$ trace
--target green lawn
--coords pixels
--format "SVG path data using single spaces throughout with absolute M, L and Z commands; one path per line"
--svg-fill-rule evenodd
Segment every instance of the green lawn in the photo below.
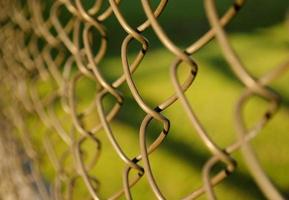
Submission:
M 221 55 L 220 50 L 214 42 L 194 56 L 199 65 L 199 74 L 187 94 L 192 106 L 211 135 L 222 147 L 234 142 L 235 134 L 233 126 L 233 109 L 243 87 L 231 72 Z M 163 113 L 172 121 L 171 131 L 166 141 L 151 158 L 154 171 L 157 180 L 168 199 L 178 199 L 194 189 L 201 184 L 200 174 L 203 164 L 209 157 L 209 153 L 204 148 L 192 127 L 186 118 L 180 104 L 176 104 Z M 231 35 L 231 41 L 250 71 L 257 77 L 274 67 L 288 57 L 288 48 L 286 30 L 282 24 L 266 30 L 259 30 L 249 34 L 236 33 Z M 287 143 L 289 138 L 288 131 L 289 129 L 287 103 L 283 108 L 253 142 L 254 146 L 266 171 L 271 176 L 282 191 L 287 191 L 289 182 L 287 166 L 289 166 L 288 147 Z M 152 51 L 145 57 L 144 62 L 134 76 L 136 82 L 146 102 L 153 107 L 166 98 L 173 90 L 169 75 L 169 66 L 174 57 L 167 51 L 161 48 Z M 138 127 L 143 116 L 141 111 L 131 99 L 131 95 L 127 93 L 124 107 L 114 122 L 114 129 L 122 145 L 131 156 L 138 154 Z M 218 197 L 222 199 L 263 199 L 244 166 L 240 153 L 233 154 L 239 164 L 236 172 L 216 189 Z M 122 162 L 116 163 L 118 159 L 109 146 L 104 145 L 103 157 L 95 171 L 102 183 L 101 193 L 105 197 L 121 186 L 121 174 Z M 246 110 L 247 121 L 253 121 L 259 118 L 267 105 L 261 99 L 253 98 Z M 289 93 L 287 87 L 289 83 L 289 72 L 271 85 L 274 89 L 282 94 L 284 98 L 284 102 L 288 102 Z M 137 199 L 152 199 L 152 194 L 146 182 L 142 180 L 133 190 L 133 196 Z M 110 71 L 110 66 L 120 66 L 120 59 L 112 58 L 106 61 L 103 67 L 107 69 L 107 76 L 113 79 L 115 73 Z M 152 138 L 157 134 L 159 129 L 157 125 L 151 129 Z M 104 173 L 110 166 L 113 173 Z M 127 92 L 127 88 L 123 87 L 123 91 Z M 131 120 L 130 115 L 136 116 Z M 274 142 L 271 141 L 274 136 Z
M 233 112 L 236 101 L 244 89 L 242 85 L 235 77 L 226 63 L 217 44 L 214 40 L 207 46 L 192 56 L 197 62 L 199 66 L 199 71 L 196 79 L 186 94 L 194 110 L 212 137 L 221 147 L 225 147 L 235 141 L 236 136 L 233 124 Z M 178 102 L 163 113 L 171 120 L 171 131 L 162 146 L 150 157 L 155 177 L 167 199 L 179 199 L 195 189 L 202 184 L 201 171 L 204 164 L 211 156 L 204 146 L 186 117 L 181 105 Z M 247 16 L 244 20 L 237 19 L 230 27 L 230 40 L 244 62 L 245 66 L 257 78 L 279 64 L 287 58 L 289 53 L 289 40 L 287 27 L 280 23 L 281 16 L 280 12 L 284 10 L 287 0 L 283 0 L 275 6 L 267 1 L 265 7 L 275 9 L 276 16 L 272 14 L 271 20 L 263 21 L 265 13 L 262 7 L 258 8 L 250 1 L 247 9 L 241 12 L 240 18 Z M 288 110 L 289 102 L 289 72 L 270 85 L 283 96 L 282 108 L 252 143 L 265 170 L 280 190 L 288 195 L 289 185 L 289 158 L 288 154 L 289 128 L 289 114 Z M 173 55 L 161 46 L 151 32 L 145 33 L 152 38 L 152 48 L 148 52 L 140 66 L 133 76 L 144 100 L 153 108 L 174 92 L 169 72 L 171 63 L 174 59 Z M 138 132 L 144 113 L 134 101 L 126 84 L 118 88 L 125 96 L 123 107 L 112 123 L 112 127 L 120 144 L 128 155 L 132 158 L 139 153 Z M 122 172 L 124 164 L 113 150 L 103 130 L 96 135 L 102 142 L 102 150 L 100 160 L 91 173 L 101 182 L 99 193 L 104 200 L 122 187 Z M 232 155 L 238 161 L 238 167 L 235 172 L 215 189 L 217 196 L 223 200 L 238 199 L 255 200 L 264 198 L 252 179 L 246 168 L 240 153 L 236 152 Z M 173 19 L 186 20 L 190 17 L 195 20 L 192 27 L 186 30 L 188 23 L 184 25 L 176 21 L 166 24 L 171 18 L 167 12 L 161 20 L 177 43 L 181 45 L 188 44 L 205 30 L 207 26 L 203 24 L 196 32 L 193 26 L 199 27 L 199 20 L 206 20 L 200 16 L 204 13 L 198 9 L 192 16 L 188 11 L 194 8 L 188 7 L 181 7 L 187 11 L 181 12 L 181 8 L 173 10 L 176 3 L 171 2 L 170 9 L 174 11 Z M 106 57 L 100 67 L 106 78 L 112 82 L 123 72 L 119 55 L 119 45 L 124 33 L 118 33 L 111 40 L 113 50 L 110 50 L 111 55 Z M 252 123 L 260 117 L 266 107 L 266 102 L 258 98 L 252 98 L 246 109 L 246 121 Z M 77 88 L 79 101 L 83 109 L 93 97 L 95 88 L 94 83 L 84 79 Z M 137 185 L 132 188 L 132 196 L 137 200 L 155 199 L 155 198 L 144 176 Z M 31 120 L 29 125 L 33 131 L 33 137 L 40 152 L 43 150 L 41 141 L 45 131 L 37 120 Z M 51 164 L 47 162 L 47 157 L 43 157 L 43 172 L 48 182 L 53 180 L 54 174 Z M 152 141 L 159 132 L 160 128 L 156 122 L 149 128 L 148 143 Z M 95 112 L 86 119 L 88 126 L 98 122 L 97 112 Z M 81 182 L 78 199 L 88 192 Z M 65 148 L 64 143 L 58 143 L 53 146 L 61 153 Z M 247 14 L 253 12 L 255 7 L 259 14 L 254 21 Z M 123 8 L 132 11 L 127 14 L 133 16 L 138 12 L 131 7 Z M 90 151 L 96 147 L 87 142 L 85 150 Z M 51 90 L 46 85 L 41 85 L 39 89 L 43 92 Z M 172 31 L 176 25 L 181 25 L 180 33 Z M 108 25 L 112 24 L 116 31 L 120 28 L 114 22 L 108 21 Z M 133 24 L 137 24 L 141 18 L 130 18 Z M 56 111 L 59 116 L 64 116 L 57 105 Z M 64 124 L 67 125 L 71 123 L 66 116 Z M 198 0 L 197 4 L 200 8 L 203 2 Z M 133 58 L 135 50 L 129 56 Z M 107 105 L 112 104 L 109 99 Z M 200 199 L 205 199 L 203 195 Z
M 217 43 L 213 42 L 192 57 L 199 63 L 199 72 L 195 81 L 187 94 L 193 108 L 210 134 L 220 146 L 224 147 L 236 140 L 233 124 L 233 108 L 241 92 L 244 88 L 232 73 L 223 58 Z M 201 171 L 204 164 L 211 156 L 202 144 L 188 120 L 179 102 L 163 113 L 171 120 L 171 130 L 163 145 L 150 157 L 156 179 L 161 189 L 168 199 L 179 199 L 202 184 Z M 289 135 L 288 110 L 289 94 L 288 90 L 289 78 L 289 72 L 272 84 L 273 88 L 283 96 L 284 104 L 280 111 L 252 143 L 255 148 L 265 170 L 283 192 L 288 191 L 289 180 L 288 167 L 289 167 L 288 146 Z M 288 56 L 288 36 L 283 23 L 263 30 L 257 30 L 249 34 L 239 33 L 230 34 L 230 39 L 243 60 L 249 71 L 258 77 L 280 63 Z M 169 74 L 170 64 L 173 60 L 173 56 L 163 48 L 157 48 L 149 51 L 140 67 L 134 75 L 134 79 L 144 99 L 152 108 L 174 91 Z M 138 129 L 144 114 L 134 101 L 125 83 L 120 89 L 125 95 L 124 105 L 120 112 L 112 123 L 113 129 L 119 142 L 129 156 L 133 157 L 139 153 L 138 134 Z M 97 135 L 102 141 L 102 153 L 99 161 L 92 173 L 97 177 L 101 184 L 100 189 L 101 196 L 105 199 L 120 188 L 122 183 L 121 175 L 124 165 L 113 150 L 106 137 L 105 132 L 101 131 Z M 248 173 L 242 159 L 241 154 L 237 152 L 232 155 L 238 162 L 238 167 L 235 173 L 218 186 L 215 191 L 220 199 L 264 199 Z M 120 58 L 116 56 L 105 59 L 102 66 L 103 72 L 108 79 L 113 81 L 122 71 Z M 246 120 L 252 122 L 260 116 L 267 104 L 259 98 L 252 98 L 246 109 Z M 144 176 L 139 183 L 132 189 L 134 199 L 155 199 Z M 79 87 L 79 97 L 84 107 L 92 96 L 95 86 L 91 82 L 84 80 Z M 159 133 L 160 128 L 156 122 L 149 129 L 148 143 Z M 44 164 L 44 173 L 48 180 L 52 179 L 54 172 L 49 164 Z M 99 120 L 95 112 L 88 120 L 88 124 L 92 124 Z M 87 192 L 84 186 L 79 186 L 79 196 Z M 56 147 L 59 152 L 63 151 L 63 144 L 59 143 Z M 90 150 L 96 147 L 88 143 L 86 149 Z M 80 98 L 85 94 L 91 94 L 86 98 Z M 35 139 L 39 141 L 39 134 L 35 134 Z

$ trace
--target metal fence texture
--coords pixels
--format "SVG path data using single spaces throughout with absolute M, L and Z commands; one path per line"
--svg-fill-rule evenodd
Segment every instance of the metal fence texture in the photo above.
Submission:
M 167 199 L 158 184 L 151 166 L 150 157 L 154 152 L 170 134 L 170 120 L 162 112 L 179 101 L 192 126 L 207 149 L 212 153 L 202 170 L 203 184 L 182 199 L 194 199 L 204 194 L 209 199 L 216 199 L 214 187 L 233 173 L 237 164 L 231 154 L 236 151 L 241 151 L 250 172 L 258 186 L 267 198 L 276 200 L 284 198 L 271 182 L 259 163 L 249 142 L 259 133 L 278 110 L 281 96 L 268 87 L 270 83 L 284 74 L 289 68 L 289 59 L 260 78 L 256 79 L 248 71 L 229 41 L 224 27 L 231 21 L 243 6 L 245 0 L 236 0 L 221 17 L 218 13 L 214 0 L 204 0 L 206 15 L 211 28 L 196 41 L 185 48 L 181 48 L 172 41 L 159 23 L 158 18 L 166 8 L 168 0 L 160 0 L 157 5 L 152 6 L 150 0 L 141 0 L 143 11 L 147 19 L 136 27 L 131 26 L 119 8 L 120 0 L 109 0 L 109 3 L 98 0 L 90 7 L 84 6 L 82 0 L 57 0 L 51 1 L 31 0 L 27 1 L 13 0 L 0 0 L 0 45 L 1 117 L 14 126 L 14 130 L 18 132 L 30 164 L 31 172 L 28 179 L 34 183 L 42 199 L 73 199 L 74 191 L 78 189 L 77 182 L 83 181 L 90 199 L 100 199 L 98 191 L 100 183 L 91 171 L 97 163 L 103 145 L 96 134 L 103 129 L 114 150 L 125 165 L 122 177 L 123 181 L 122 188 L 114 193 L 109 199 L 127 198 L 132 199 L 131 190 L 140 179 L 146 180 L 157 199 Z M 198 65 L 191 56 L 213 39 L 217 40 L 225 58 L 235 75 L 243 84 L 244 89 L 238 100 L 234 111 L 235 131 L 238 136 L 236 142 L 226 147 L 218 145 L 209 135 L 187 98 L 186 94 L 198 73 Z M 156 107 L 151 107 L 146 102 L 133 79 L 134 73 L 146 57 L 150 41 L 141 34 L 147 29 L 151 29 L 166 49 L 174 55 L 175 59 L 169 69 L 172 82 L 174 86 L 174 93 Z M 139 154 L 132 157 L 127 155 L 118 141 L 111 124 L 118 112 L 126 102 L 123 95 L 118 88 L 127 83 L 130 92 L 138 106 L 146 113 L 139 128 Z M 114 15 L 127 34 L 121 44 L 121 55 L 123 74 L 111 83 L 101 72 L 101 62 L 106 54 L 109 40 L 104 22 Z M 254 126 L 249 129 L 244 120 L 242 112 L 247 101 L 254 96 L 262 97 L 268 104 L 268 109 Z M 81 109 L 76 97 L 78 80 L 86 78 L 96 83 L 97 90 L 89 106 Z M 41 174 L 41 156 L 37 150 L 37 145 L 43 145 L 56 174 L 49 192 Z M 46 126 L 43 143 L 35 143 L 31 138 L 32 132 L 38 132 L 37 127 L 29 127 L 28 119 L 33 116 Z M 163 129 L 151 144 L 147 144 L 148 127 L 153 121 L 162 125 Z M 99 122 L 89 126 L 85 123 L 86 116 L 97 109 Z M 139 42 L 139 51 L 133 59 L 128 59 L 129 48 L 132 42 Z M 182 83 L 177 72 L 182 66 L 191 69 Z M 212 176 L 212 168 L 218 163 L 224 163 L 225 168 Z M 56 140 L 61 140 L 66 146 L 65 152 L 58 152 Z M 113 106 L 107 110 L 105 104 L 105 97 L 113 98 Z M 95 145 L 92 149 L 84 149 L 88 140 Z M 62 20 L 60 16 L 65 11 L 69 16 Z M 96 34 L 100 44 L 94 44 Z M 56 111 L 57 106 L 61 108 L 61 112 Z M 45 84 L 50 87 L 40 89 Z

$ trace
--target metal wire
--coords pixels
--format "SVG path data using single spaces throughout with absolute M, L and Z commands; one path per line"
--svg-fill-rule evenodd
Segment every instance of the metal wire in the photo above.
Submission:
M 136 27 L 131 26 L 119 8 L 120 0 L 109 0 L 109 5 L 103 10 L 105 3 L 101 0 L 96 0 L 90 8 L 86 8 L 81 0 L 54 0 L 49 3 L 38 0 L 31 0 L 26 2 L 1 0 L 0 54 L 2 94 L 7 94 L 9 105 L 2 106 L 3 114 L 20 134 L 25 151 L 31 161 L 34 182 L 42 199 L 72 199 L 77 189 L 77 181 L 82 180 L 92 199 L 101 199 L 98 192 L 99 182 L 91 171 L 97 163 L 101 149 L 101 142 L 96 134 L 103 129 L 114 150 L 126 166 L 123 172 L 123 186 L 108 199 L 117 199 L 124 195 L 126 199 L 132 199 L 131 188 L 141 179 L 146 178 L 157 199 L 166 199 L 167 197 L 160 188 L 153 173 L 149 156 L 160 147 L 170 131 L 170 119 L 162 113 L 179 100 L 191 124 L 207 149 L 211 152 L 211 156 L 202 169 L 203 185 L 181 199 L 194 199 L 204 194 L 210 199 L 216 199 L 213 188 L 236 170 L 236 162 L 231 154 L 240 149 L 250 171 L 258 186 L 268 199 L 284 199 L 266 175 L 259 163 L 249 143 L 276 113 L 280 103 L 280 96 L 267 85 L 284 74 L 289 68 L 289 59 L 258 79 L 254 78 L 247 70 L 236 52 L 231 45 L 224 28 L 244 5 L 245 0 L 236 0 L 223 16 L 219 17 L 214 0 L 204 0 L 205 11 L 211 28 L 196 41 L 185 48 L 181 48 L 172 41 L 159 23 L 158 18 L 166 7 L 168 0 L 160 0 L 157 6 L 153 9 L 149 0 L 140 0 L 147 19 Z M 226 147 L 218 145 L 210 136 L 195 112 L 185 93 L 193 83 L 198 73 L 198 65 L 191 56 L 215 38 L 217 40 L 225 58 L 236 76 L 244 84 L 244 90 L 236 104 L 235 115 L 235 127 L 238 138 L 236 142 Z M 149 48 L 149 41 L 142 33 L 151 28 L 165 48 L 176 57 L 169 70 L 175 93 L 152 109 L 146 102 L 133 79 L 133 75 L 143 61 Z M 130 157 L 119 143 L 111 126 L 111 122 L 117 114 L 124 103 L 124 97 L 118 88 L 126 83 L 135 102 L 146 114 L 139 128 L 140 154 Z M 113 15 L 127 34 L 121 45 L 121 56 L 123 72 L 112 84 L 103 75 L 100 69 L 108 46 L 107 27 L 103 23 Z M 37 152 L 37 145 L 32 138 L 33 132 L 37 132 L 37 127 L 28 127 L 28 120 L 32 115 L 46 127 L 44 136 L 41 136 L 45 150 L 55 171 L 55 180 L 49 193 L 43 182 L 41 172 L 41 152 Z M 269 106 L 263 116 L 250 130 L 244 121 L 242 112 L 247 101 L 256 95 L 265 99 Z M 97 87 L 94 97 L 86 108 L 81 111 L 77 97 L 77 86 L 80 80 L 85 78 L 93 81 Z M 154 120 L 162 125 L 163 129 L 155 140 L 149 145 L 145 142 L 149 134 L 148 127 Z M 140 44 L 140 49 L 132 61 L 128 61 L 129 47 L 134 40 Z M 179 82 L 178 71 L 182 63 L 191 70 L 184 82 Z M 96 109 L 100 122 L 88 127 L 84 121 Z M 226 167 L 211 177 L 212 168 L 219 162 L 224 163 Z M 105 108 L 105 96 L 112 96 L 114 103 L 110 111 Z M 95 53 L 92 36 L 96 31 L 99 36 L 100 45 Z M 67 146 L 64 152 L 57 152 L 55 137 Z M 86 153 L 83 146 L 88 141 L 92 142 L 96 147 Z M 52 87 L 44 95 L 39 88 L 44 83 Z M 61 16 L 64 11 L 70 17 L 64 21 Z M 62 115 L 57 112 L 55 107 L 61 105 Z M 137 172 L 135 178 L 129 178 L 132 171 Z M 48 15 L 44 16 L 44 11 L 49 11 Z M 89 155 L 94 155 L 89 159 L 85 158 Z M 72 68 L 76 65 L 77 69 Z

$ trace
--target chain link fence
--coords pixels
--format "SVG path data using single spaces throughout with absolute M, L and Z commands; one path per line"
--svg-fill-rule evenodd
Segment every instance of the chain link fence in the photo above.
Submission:
M 26 178 L 34 185 L 41 199 L 75 199 L 74 195 L 81 187 L 80 181 L 87 190 L 87 199 L 100 199 L 99 188 L 101 183 L 92 171 L 101 155 L 102 143 L 97 132 L 104 131 L 115 152 L 125 165 L 122 176 L 122 187 L 107 199 L 132 198 L 131 190 L 142 179 L 146 180 L 157 199 L 167 199 L 159 186 L 152 169 L 150 158 L 170 134 L 170 120 L 163 112 L 177 102 L 182 105 L 183 111 L 206 149 L 211 153 L 202 169 L 202 184 L 182 199 L 195 199 L 204 194 L 209 199 L 216 199 L 214 190 L 217 184 L 224 181 L 236 169 L 236 161 L 231 154 L 236 151 L 241 151 L 248 169 L 258 186 L 267 198 L 276 200 L 284 198 L 272 183 L 262 168 L 249 142 L 256 137 L 268 122 L 279 111 L 281 95 L 269 88 L 270 83 L 289 71 L 289 59 L 278 66 L 273 66 L 271 70 L 257 79 L 248 71 L 229 41 L 224 27 L 231 21 L 243 6 L 245 0 L 236 0 L 221 17 L 218 13 L 214 0 L 204 0 L 204 5 L 210 29 L 196 41 L 182 49 L 173 42 L 159 23 L 158 18 L 166 8 L 168 0 L 161 0 L 153 6 L 149 0 L 140 0 L 146 20 L 133 28 L 119 7 L 121 0 L 109 0 L 109 3 L 99 0 L 93 1 L 89 6 L 80 0 L 59 0 L 49 1 L 31 0 L 27 1 L 13 0 L 2 0 L 0 16 L 0 40 L 1 116 L 4 122 L 11 125 L 21 139 L 30 171 Z M 198 64 L 191 56 L 213 39 L 216 39 L 225 59 L 238 79 L 243 83 L 244 89 L 236 103 L 234 114 L 235 131 L 239 138 L 234 143 L 226 147 L 218 145 L 211 137 L 195 112 L 186 95 L 198 74 Z M 133 80 L 134 74 L 142 64 L 150 47 L 149 40 L 142 33 L 149 29 L 153 30 L 158 39 L 167 50 L 176 56 L 169 69 L 171 80 L 174 87 L 174 93 L 155 107 L 151 107 L 142 96 L 140 90 Z M 110 125 L 126 101 L 119 88 L 126 83 L 135 102 L 146 114 L 139 127 L 139 155 L 129 156 L 117 140 L 116 131 Z M 121 45 L 121 56 L 123 73 L 113 81 L 107 79 L 102 73 L 101 66 L 107 51 L 109 40 L 107 32 L 110 28 L 103 23 L 114 15 L 126 34 Z M 268 104 L 268 108 L 257 122 L 249 128 L 244 119 L 243 111 L 246 104 L 254 95 L 263 98 Z M 83 79 L 89 79 L 96 87 L 90 93 L 95 94 L 84 107 L 77 99 L 79 90 L 76 85 Z M 54 170 L 54 182 L 49 184 L 43 181 L 43 155 L 47 155 Z M 148 128 L 152 122 L 162 125 L 162 130 L 153 142 L 148 143 L 147 138 L 150 133 Z M 138 51 L 133 59 L 129 59 L 130 46 L 135 42 L 139 44 Z M 182 83 L 178 74 L 180 68 L 190 69 Z M 219 163 L 223 163 L 225 167 L 216 173 L 212 173 L 212 168 Z M 87 123 L 88 119 L 94 112 L 100 122 Z M 34 134 L 38 134 L 39 142 L 32 139 Z M 43 146 L 44 152 L 39 151 L 37 146 Z M 88 142 L 92 144 L 89 149 L 85 148 Z M 111 99 L 108 107 L 106 101 L 107 97 Z M 66 148 L 58 148 L 60 143 Z M 32 127 L 30 120 L 35 121 Z

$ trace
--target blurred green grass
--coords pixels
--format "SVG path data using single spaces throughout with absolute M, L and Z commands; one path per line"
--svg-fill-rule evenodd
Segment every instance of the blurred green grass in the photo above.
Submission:
M 193 56 L 199 65 L 199 74 L 187 94 L 192 106 L 212 137 L 222 146 L 228 145 L 234 141 L 235 137 L 233 122 L 233 112 L 234 106 L 243 88 L 241 84 L 230 71 L 228 66 L 224 60 L 215 42 L 211 44 Z M 163 113 L 172 121 L 171 132 L 163 145 L 151 158 L 156 178 L 169 199 L 178 199 L 201 184 L 200 174 L 203 164 L 209 158 L 209 154 L 204 148 L 192 127 L 186 118 L 180 104 L 176 104 Z M 288 134 L 288 96 L 289 72 L 272 84 L 274 89 L 282 94 L 284 103 L 283 108 L 253 142 L 264 168 L 282 190 L 287 191 L 288 182 L 286 169 L 289 164 L 289 159 L 286 155 L 288 151 L 287 142 L 289 138 Z M 231 41 L 251 73 L 258 77 L 279 64 L 288 57 L 287 34 L 284 26 L 279 25 L 266 30 L 259 30 L 250 34 L 239 33 L 231 35 Z M 174 56 L 162 49 L 150 51 L 134 76 L 135 81 L 145 100 L 152 108 L 174 91 L 169 76 L 169 68 Z M 260 199 L 264 198 L 256 187 L 246 169 L 238 152 L 233 156 L 238 159 L 239 167 L 235 174 L 218 187 L 217 192 L 220 199 Z M 116 133 L 120 138 L 120 142 L 127 152 L 131 152 L 131 145 L 136 146 L 137 151 L 137 140 L 138 130 L 142 117 L 141 111 L 133 101 L 131 96 L 127 96 L 122 110 L 114 123 Z M 246 109 L 246 121 L 250 122 L 255 121 L 262 115 L 266 107 L 266 103 L 257 98 L 252 98 Z M 148 185 L 144 184 L 132 190 L 137 199 L 152 199 L 151 192 L 145 189 Z M 118 58 L 107 60 L 103 67 L 108 69 L 105 73 L 113 77 L 113 72 L 108 70 L 110 66 L 119 66 L 120 62 Z M 150 142 L 160 130 L 160 127 L 155 126 L 151 129 L 153 136 L 148 136 Z M 104 190 L 111 190 L 111 181 L 108 186 L 103 185 Z M 107 169 L 110 158 L 103 167 Z M 112 170 L 116 167 L 115 163 L 111 164 Z M 272 39 L 274 35 L 278 40 Z M 123 91 L 128 91 L 125 86 Z M 103 176 L 107 173 L 99 173 Z
M 236 101 L 244 88 L 231 72 L 228 66 L 222 57 L 220 50 L 215 41 L 213 42 L 193 56 L 199 65 L 199 72 L 195 81 L 187 94 L 193 108 L 214 140 L 223 147 L 235 141 L 235 133 L 233 125 L 233 109 Z M 201 170 L 203 165 L 210 156 L 209 153 L 201 142 L 185 115 L 180 104 L 177 103 L 163 113 L 172 121 L 171 131 L 164 143 L 150 158 L 157 181 L 165 195 L 170 199 L 178 199 L 201 185 Z M 289 158 L 288 153 L 289 128 L 288 117 L 288 97 L 289 72 L 272 84 L 273 88 L 282 94 L 284 103 L 280 111 L 252 143 L 255 148 L 263 166 L 268 174 L 282 191 L 288 191 L 289 182 L 288 177 Z M 257 77 L 279 64 L 288 57 L 287 34 L 283 23 L 265 30 L 258 30 L 251 34 L 237 33 L 231 34 L 230 39 L 248 68 Z M 173 55 L 163 48 L 149 51 L 143 62 L 134 75 L 134 79 L 144 99 L 153 108 L 174 91 L 170 80 L 169 71 L 170 64 L 173 60 Z M 120 89 L 125 95 L 123 108 L 112 123 L 112 127 L 119 142 L 129 156 L 133 157 L 139 153 L 138 130 L 144 114 L 134 101 L 125 83 Z M 101 182 L 100 193 L 104 199 L 121 187 L 123 163 L 113 150 L 106 137 L 105 132 L 101 131 L 97 135 L 102 142 L 102 150 L 100 159 L 92 173 Z M 232 154 L 238 160 L 238 167 L 236 172 L 216 188 L 217 196 L 221 199 L 264 199 L 250 176 L 239 153 Z M 103 62 L 102 68 L 104 75 L 111 81 L 117 78 L 122 71 L 120 57 L 111 57 Z M 253 98 L 246 108 L 246 120 L 249 122 L 256 121 L 263 113 L 267 103 L 258 98 Z M 144 177 L 132 190 L 133 197 L 137 199 L 155 199 Z M 83 98 L 86 94 L 90 94 L 96 89 L 92 81 L 84 80 L 78 87 L 78 97 L 83 108 L 93 95 Z M 147 141 L 151 142 L 161 130 L 156 122 L 150 127 Z M 50 182 L 54 171 L 44 158 L 45 167 L 43 171 Z M 95 112 L 88 121 L 92 124 L 99 121 Z M 56 147 L 59 152 L 63 151 L 65 146 L 61 143 L 57 143 Z M 87 192 L 84 187 L 80 187 L 80 196 Z M 87 150 L 95 148 L 92 144 L 87 143 Z M 41 138 L 38 133 L 36 140 Z M 61 112 L 56 108 L 61 117 Z M 111 70 L 112 67 L 119 70 Z M 31 124 L 35 127 L 35 122 Z M 108 104 L 112 103 L 109 99 Z
M 187 94 L 193 108 L 214 140 L 223 148 L 236 140 L 233 124 L 233 112 L 234 106 L 240 94 L 245 89 L 229 69 L 216 42 L 213 42 L 192 56 L 199 64 L 199 72 L 195 81 Z M 163 145 L 150 157 L 154 173 L 161 189 L 168 199 L 179 199 L 195 189 L 202 184 L 201 171 L 204 164 L 210 157 L 209 153 L 196 135 L 196 133 L 186 117 L 179 102 L 163 113 L 172 121 L 171 130 Z M 272 1 L 261 1 L 266 5 L 258 7 L 260 1 L 248 4 L 229 28 L 230 32 L 230 40 L 251 73 L 258 77 L 275 67 L 288 57 L 288 33 L 285 26 L 281 21 L 288 2 L 283 0 L 276 4 Z M 289 126 L 288 119 L 289 93 L 288 89 L 289 81 L 289 72 L 273 83 L 271 87 L 282 95 L 282 108 L 279 112 L 252 143 L 256 150 L 263 167 L 279 188 L 288 195 L 289 185 L 288 175 L 289 159 L 288 155 Z M 152 49 L 148 51 L 143 62 L 133 77 L 146 103 L 153 108 L 173 92 L 173 86 L 170 79 L 169 68 L 174 57 L 162 47 L 151 31 L 146 32 L 151 42 Z M 168 10 L 160 20 L 163 24 L 171 37 L 179 44 L 183 46 L 194 40 L 208 28 L 202 9 L 195 9 L 187 0 L 178 8 L 178 1 L 172 1 Z M 134 101 L 125 83 L 119 90 L 125 95 L 124 104 L 120 112 L 112 123 L 112 127 L 120 144 L 129 157 L 133 157 L 139 153 L 138 130 L 144 114 Z M 125 167 L 123 163 L 113 150 L 106 136 L 105 132 L 101 131 L 96 135 L 102 142 L 102 150 L 99 162 L 91 173 L 100 181 L 100 196 L 105 199 L 122 187 L 122 171 Z M 238 163 L 237 171 L 214 189 L 220 199 L 245 199 L 251 200 L 264 198 L 249 174 L 239 152 L 232 154 Z M 109 56 L 101 64 L 102 74 L 111 82 L 117 78 L 122 72 L 119 46 L 125 34 L 116 23 L 114 18 L 105 25 L 112 27 L 109 32 L 110 44 Z M 263 113 L 267 103 L 256 97 L 251 100 L 246 108 L 245 117 L 249 123 L 256 121 Z M 94 83 L 84 79 L 78 88 L 78 97 L 82 107 L 85 107 L 91 98 L 95 87 Z M 132 190 L 132 194 L 135 199 L 155 199 L 144 176 Z M 139 11 L 131 4 L 123 4 L 131 24 L 138 24 L 143 17 L 138 15 Z M 44 166 L 43 172 L 50 183 L 54 174 L 53 170 L 47 159 L 43 158 Z M 161 129 L 156 122 L 149 129 L 148 144 L 155 138 Z M 89 124 L 98 123 L 97 113 L 93 113 L 86 122 Z M 79 198 L 88 192 L 84 186 L 79 186 Z M 219 4 L 220 10 L 224 10 L 225 6 L 232 2 L 222 0 Z M 41 147 L 41 134 L 35 134 L 34 139 L 39 142 L 37 146 Z M 63 143 L 58 143 L 54 146 L 61 152 L 65 147 Z M 271 17 L 263 18 L 267 13 L 264 9 L 273 9 Z M 31 121 L 31 127 L 41 132 L 45 132 L 36 128 L 37 121 Z M 90 150 L 96 148 L 88 142 L 85 149 Z M 129 58 L 133 58 L 137 48 L 133 48 Z M 196 7 L 201 8 L 203 1 L 196 1 Z M 111 104 L 112 100 L 107 100 L 106 104 Z M 63 115 L 60 111 L 56 108 L 58 114 Z M 180 29 L 176 32 L 177 25 Z M 192 26 L 187 27 L 192 22 Z

